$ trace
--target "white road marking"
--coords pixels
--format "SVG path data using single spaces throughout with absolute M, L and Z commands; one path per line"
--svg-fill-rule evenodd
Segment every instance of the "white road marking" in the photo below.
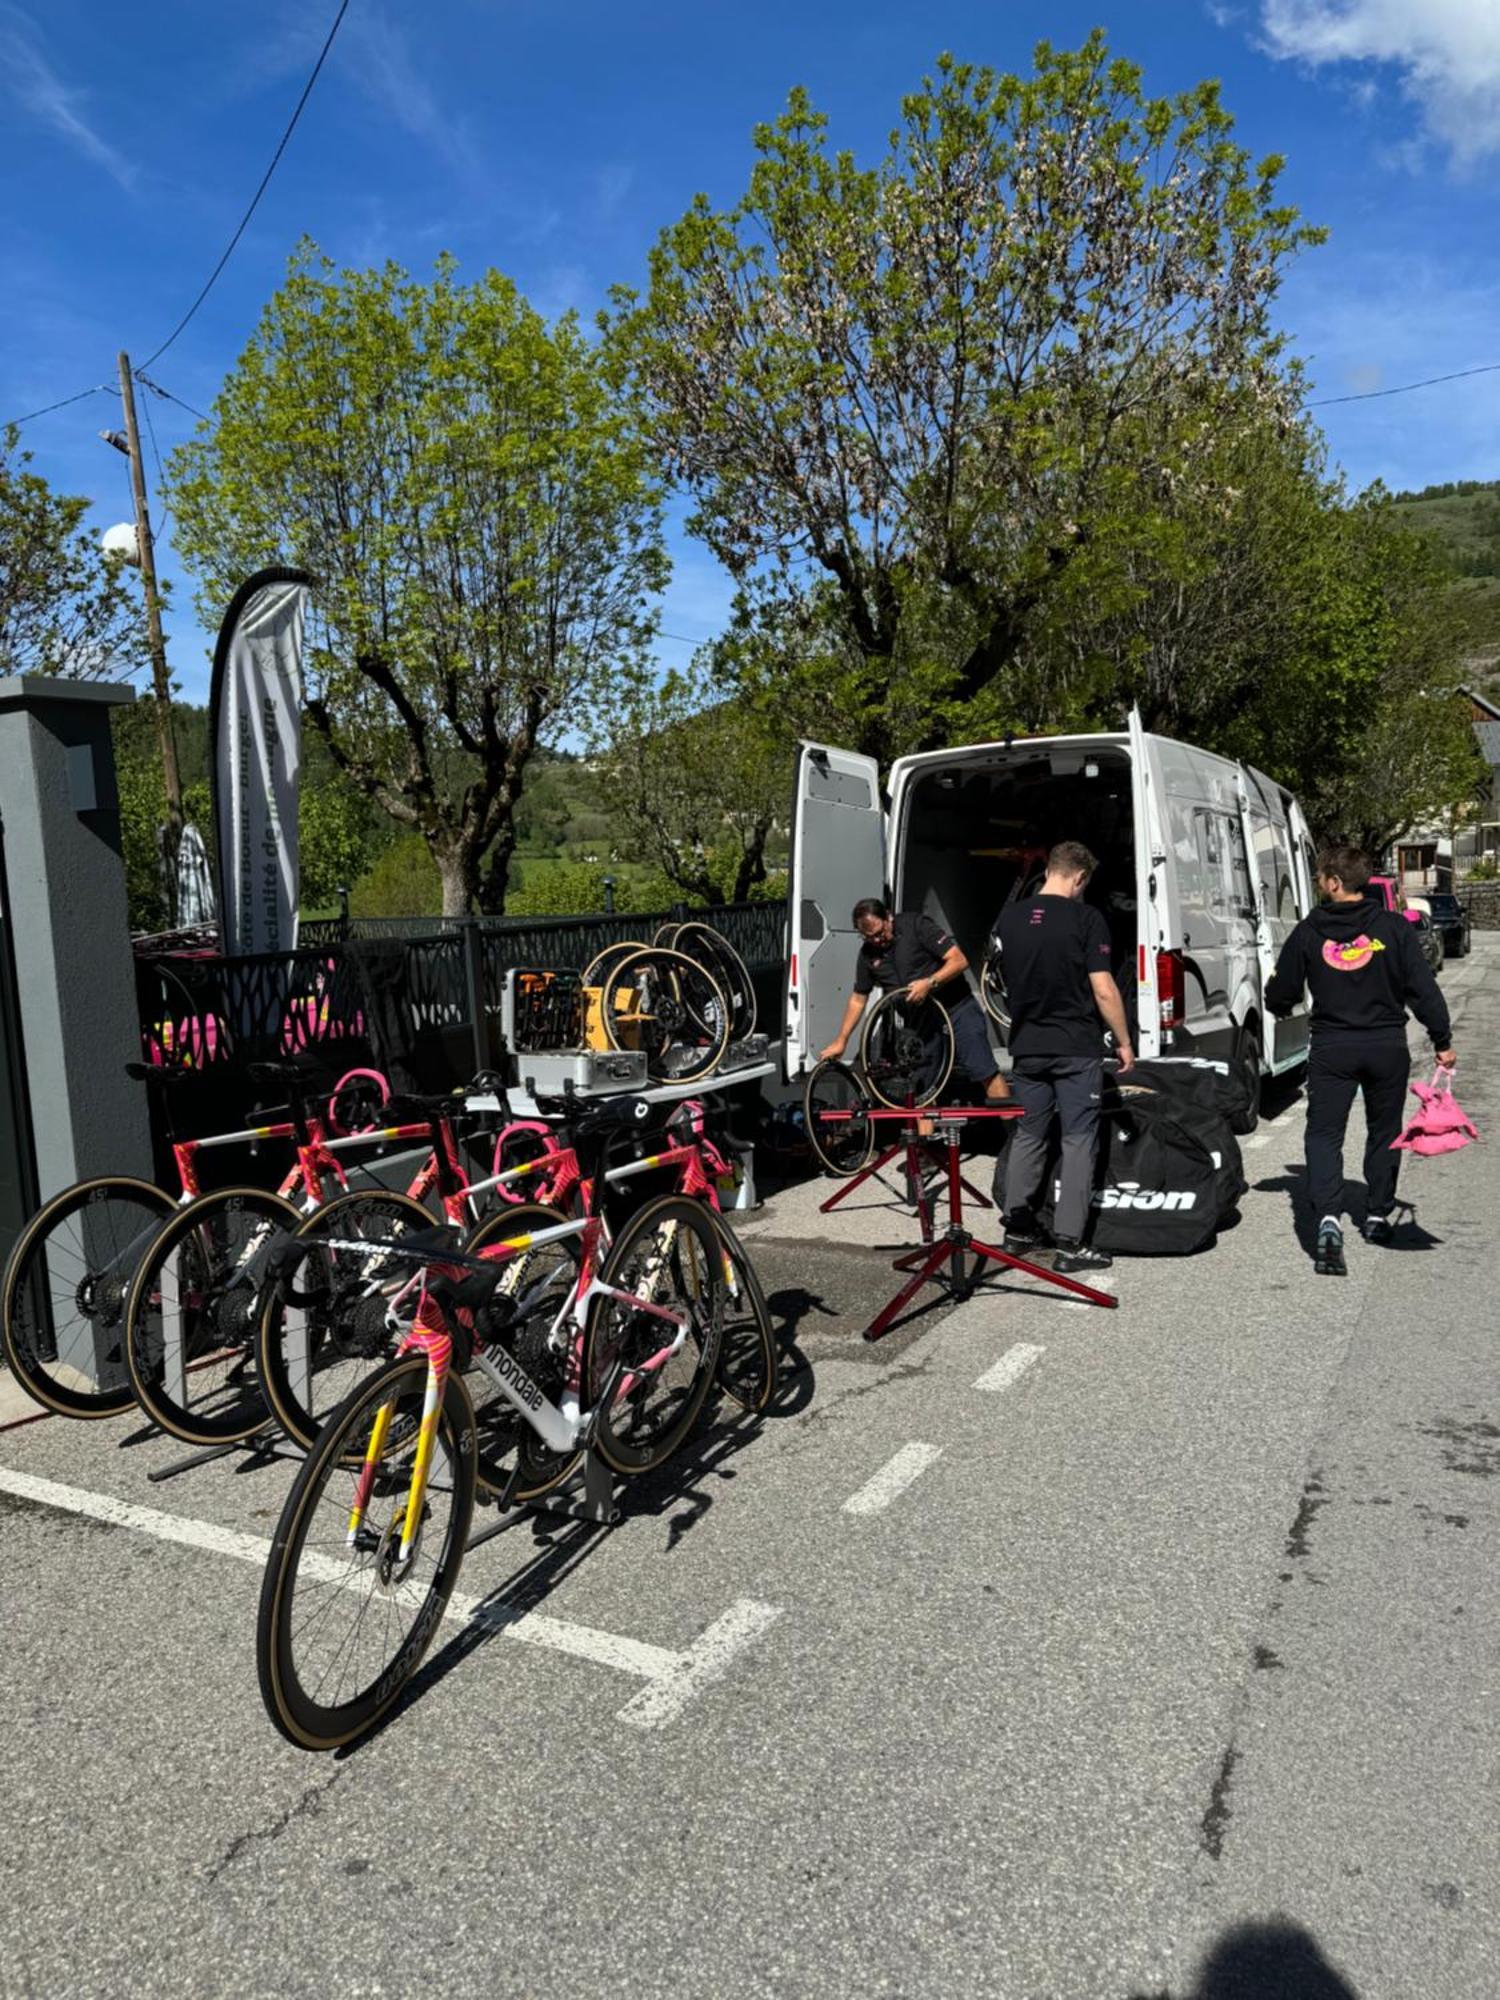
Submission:
M 724 1674 L 735 1656 L 779 1615 L 779 1608 L 740 1598 L 685 1651 L 676 1651 L 535 1612 L 519 1612 L 500 1601 L 453 1593 L 444 1617 L 460 1624 L 475 1618 L 511 1640 L 592 1662 L 644 1680 L 648 1685 L 627 1706 L 621 1718 L 652 1729 L 673 1720 L 700 1690 Z M 39 1505 L 80 1515 L 173 1544 L 265 1568 L 272 1542 L 207 1522 L 174 1515 L 9 1468 L 0 1468 L 0 1490 Z M 308 1572 L 334 1585 L 349 1581 L 348 1567 L 334 1557 L 303 1555 Z
M 976 1391 L 999 1392 L 1011 1386 L 1045 1351 L 1042 1346 L 1026 1343 L 1018 1343 L 1009 1350 L 972 1385 Z
M 643 1729 L 658 1729 L 676 1719 L 695 1696 L 727 1673 L 736 1655 L 756 1640 L 780 1614 L 779 1607 L 740 1598 L 718 1619 L 711 1624 L 685 1652 L 672 1656 L 672 1665 L 652 1677 L 648 1685 L 630 1699 L 618 1713 L 617 1719 Z
M 855 1515 L 874 1514 L 889 1506 L 940 1454 L 940 1447 L 914 1442 L 904 1446 L 862 1487 L 844 1503 L 843 1511 Z

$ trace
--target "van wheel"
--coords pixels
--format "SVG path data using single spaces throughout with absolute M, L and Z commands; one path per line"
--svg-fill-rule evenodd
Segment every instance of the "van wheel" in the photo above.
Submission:
M 1257 1129 L 1260 1119 L 1260 1096 L 1261 1078 L 1260 1063 L 1256 1046 L 1258 1038 L 1254 1022 L 1246 1022 L 1236 1032 L 1230 1059 L 1231 1072 L 1244 1078 L 1248 1108 L 1234 1115 L 1230 1120 L 1231 1128 L 1239 1137 L 1247 1136 Z

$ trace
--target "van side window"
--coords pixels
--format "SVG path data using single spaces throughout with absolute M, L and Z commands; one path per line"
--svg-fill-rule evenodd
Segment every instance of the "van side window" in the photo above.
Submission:
M 1236 914 L 1253 916 L 1255 912 L 1255 901 L 1241 823 L 1237 819 L 1225 816 L 1224 823 L 1227 839 L 1232 907 Z

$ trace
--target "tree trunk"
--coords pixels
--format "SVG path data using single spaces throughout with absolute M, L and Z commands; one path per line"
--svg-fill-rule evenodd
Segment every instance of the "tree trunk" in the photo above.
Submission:
M 509 877 L 517 839 L 513 816 L 508 813 L 500 830 L 490 848 L 483 876 L 479 886 L 479 906 L 484 915 L 498 916 L 504 913 Z
M 736 873 L 732 899 L 736 904 L 748 900 L 750 888 L 767 880 L 764 852 L 769 826 L 757 825 L 752 831 L 750 839 L 742 854 Z
M 445 848 L 432 846 L 433 857 L 439 873 L 442 895 L 442 915 L 447 916 L 461 916 L 471 913 L 476 886 L 477 868 L 472 852 L 467 843 L 461 841 Z

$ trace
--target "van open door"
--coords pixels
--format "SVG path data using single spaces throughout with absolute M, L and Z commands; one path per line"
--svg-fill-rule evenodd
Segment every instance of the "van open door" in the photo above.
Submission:
M 878 764 L 873 758 L 837 748 L 804 742 L 798 746 L 789 885 L 789 955 L 785 1018 L 784 1071 L 788 1083 L 814 1065 L 822 1048 L 835 1037 L 853 983 L 860 940 L 849 915 L 857 901 L 886 891 L 886 827 L 880 800 Z
M 1128 725 L 1131 764 L 1137 898 L 1136 996 L 1137 1054 L 1150 1059 L 1170 1052 L 1180 1019 L 1182 1001 L 1181 956 L 1168 950 L 1175 937 L 1168 904 L 1167 853 L 1159 773 L 1138 708 L 1131 708 Z

